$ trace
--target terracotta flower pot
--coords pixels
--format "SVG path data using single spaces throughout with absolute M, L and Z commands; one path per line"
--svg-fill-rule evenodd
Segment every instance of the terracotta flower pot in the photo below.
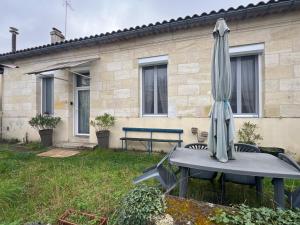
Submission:
M 48 147 L 53 145 L 53 129 L 45 129 L 43 130 L 39 130 L 39 134 L 41 139 L 41 142 L 43 146 Z
M 99 147 L 102 148 L 109 148 L 109 139 L 110 131 L 108 130 L 104 130 L 100 131 L 97 131 L 96 133 L 98 144 Z

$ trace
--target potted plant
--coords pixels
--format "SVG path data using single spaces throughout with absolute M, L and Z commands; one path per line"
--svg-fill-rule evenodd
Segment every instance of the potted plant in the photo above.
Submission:
M 115 124 L 115 117 L 107 113 L 106 112 L 105 114 L 98 116 L 93 120 L 89 123 L 95 128 L 98 144 L 98 146 L 102 148 L 108 148 L 109 146 L 109 137 L 110 133 L 109 129 Z
M 262 137 L 258 132 L 257 134 L 257 130 L 258 126 L 256 124 L 252 123 L 249 121 L 250 122 L 245 122 L 241 128 L 238 132 L 239 139 L 239 143 L 244 143 L 258 146 L 259 144 L 258 140 L 259 141 L 264 139 Z M 263 147 L 259 146 L 259 148 L 262 153 L 266 153 L 271 154 L 275 156 L 278 156 L 279 153 L 284 153 L 285 151 L 284 149 L 276 147 Z
M 243 123 L 242 127 L 238 130 L 239 143 L 243 143 L 252 145 L 256 145 L 256 147 L 259 143 L 258 142 L 259 140 L 263 140 L 262 136 L 258 133 L 257 132 L 257 128 L 258 128 L 257 124 L 252 123 L 249 121 L 244 123 Z
M 61 120 L 61 118 L 59 117 L 55 117 L 47 115 L 43 115 L 39 114 L 32 118 L 31 119 L 29 122 L 30 126 L 38 130 L 41 140 L 42 145 L 47 147 L 53 145 L 53 130 Z

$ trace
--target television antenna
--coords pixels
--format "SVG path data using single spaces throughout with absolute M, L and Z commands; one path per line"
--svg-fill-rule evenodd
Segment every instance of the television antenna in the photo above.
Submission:
M 74 11 L 73 6 L 72 8 L 71 1 L 69 0 L 63 0 L 63 5 L 65 8 L 65 19 L 64 34 L 66 39 L 67 35 L 67 25 L 68 13 L 68 9 L 72 10 L 73 11 Z

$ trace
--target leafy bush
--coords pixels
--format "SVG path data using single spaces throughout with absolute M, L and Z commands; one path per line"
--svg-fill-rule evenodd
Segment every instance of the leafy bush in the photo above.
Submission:
M 159 215 L 163 214 L 166 208 L 166 205 L 164 196 L 158 188 L 142 185 L 136 187 L 125 196 L 120 206 L 119 210 L 116 211 L 116 215 L 113 218 L 113 224 L 122 225 L 145 225 L 149 224 L 153 217 Z
M 40 114 L 32 118 L 31 119 L 29 122 L 30 126 L 38 130 L 50 129 L 54 129 L 61 120 L 61 118 L 59 117 L 55 117 L 47 115 L 42 115 Z
M 245 122 L 241 128 L 239 129 L 238 133 L 239 139 L 239 143 L 243 143 L 248 144 L 255 145 L 259 144 L 258 141 L 263 139 L 261 135 L 257 133 L 257 129 L 258 127 L 257 125 L 248 121 L 249 122 Z
M 109 130 L 115 123 L 115 117 L 107 113 L 103 114 L 105 115 L 98 116 L 93 120 L 89 123 L 95 128 L 96 132 L 103 130 Z
M 227 225 L 225 224 L 234 225 L 300 225 L 300 209 L 294 211 L 292 210 L 280 210 L 282 209 L 275 210 L 268 208 L 264 207 L 260 208 L 251 208 L 243 204 L 242 204 L 232 213 L 228 213 L 224 211 L 220 211 L 214 216 L 210 218 L 210 219 L 218 224 Z

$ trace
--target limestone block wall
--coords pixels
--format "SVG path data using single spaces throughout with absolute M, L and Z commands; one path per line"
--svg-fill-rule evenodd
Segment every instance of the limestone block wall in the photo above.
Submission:
M 90 65 L 91 84 L 90 89 L 90 119 L 107 111 L 117 117 L 117 124 L 112 130 L 111 147 L 118 148 L 122 145 L 119 139 L 123 134 L 121 128 L 125 126 L 145 127 L 184 128 L 183 138 L 185 143 L 197 141 L 191 133 L 191 127 L 197 127 L 201 130 L 208 130 L 209 121 L 208 116 L 212 100 L 210 89 L 211 55 L 213 43 L 212 33 L 213 25 L 196 28 L 103 45 L 83 48 L 39 57 L 20 60 L 13 62 L 21 68 L 15 69 L 6 69 L 4 75 L 3 108 L 4 138 L 16 137 L 22 139 L 27 131 L 31 139 L 38 139 L 37 133 L 30 128 L 27 123 L 29 118 L 39 112 L 40 96 L 39 80 L 34 76 L 23 75 L 27 71 L 31 71 L 54 63 L 98 56 L 100 59 Z M 299 43 L 300 29 L 300 12 L 291 12 L 240 21 L 227 21 L 231 30 L 229 42 L 231 47 L 260 43 L 264 44 L 264 49 L 261 59 L 261 99 L 262 113 L 259 118 L 236 118 L 237 130 L 244 121 L 251 121 L 257 123 L 264 139 L 261 145 L 283 147 L 300 155 L 300 140 L 297 133 L 300 128 L 300 49 Z M 137 60 L 142 58 L 151 57 L 168 55 L 168 117 L 143 117 L 140 113 L 140 68 Z M 73 112 L 74 108 L 70 104 L 73 98 L 73 86 L 72 79 L 73 75 L 68 72 L 58 71 L 56 75 L 69 81 L 56 80 L 54 85 L 55 93 L 54 113 L 64 119 L 55 132 L 55 142 L 70 141 L 77 141 L 74 135 Z M 91 126 L 88 141 L 95 143 L 97 139 Z M 170 146 L 166 144 L 155 144 L 156 149 L 168 150 Z M 131 147 L 142 149 L 142 145 L 136 144 Z

